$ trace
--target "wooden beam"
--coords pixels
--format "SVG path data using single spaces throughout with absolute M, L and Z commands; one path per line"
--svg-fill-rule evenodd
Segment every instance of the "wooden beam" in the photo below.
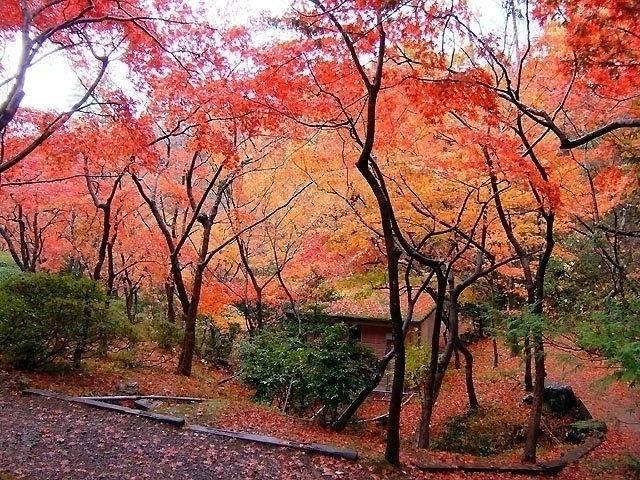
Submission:
M 206 398 L 194 397 L 167 396 L 159 395 L 118 395 L 112 396 L 81 396 L 76 398 L 106 402 L 134 401 L 144 399 L 183 402 L 202 402 L 210 400 Z
M 35 389 L 27 389 L 22 392 L 28 394 L 41 396 L 58 399 L 91 407 L 115 412 L 125 414 L 134 415 L 140 417 L 149 419 L 158 422 L 172 425 L 178 427 L 183 427 L 185 423 L 185 418 L 161 414 L 139 410 L 96 400 L 78 397 L 74 397 L 50 391 Z
M 417 462 L 413 464 L 421 470 L 427 472 L 449 472 L 460 471 L 470 473 L 484 472 L 495 473 L 509 473 L 533 475 L 534 474 L 551 475 L 555 475 L 568 465 L 578 460 L 602 443 L 602 439 L 593 437 L 587 440 L 581 445 L 568 452 L 563 456 L 557 459 L 543 462 L 535 465 L 519 464 L 507 464 L 503 465 L 478 463 L 421 463 Z
M 236 432 L 215 428 L 198 425 L 189 425 L 184 428 L 195 432 L 214 435 L 273 446 L 291 448 L 311 453 L 320 454 L 354 461 L 358 459 L 358 453 L 354 450 L 330 445 L 314 443 L 304 443 L 286 440 L 264 435 L 241 432 Z

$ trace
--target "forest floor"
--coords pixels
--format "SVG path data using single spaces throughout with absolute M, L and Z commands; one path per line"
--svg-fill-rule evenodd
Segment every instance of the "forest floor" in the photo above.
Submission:
M 440 451 L 424 451 L 413 448 L 412 439 L 420 410 L 419 398 L 415 398 L 404 407 L 402 417 L 403 469 L 391 470 L 382 461 L 384 449 L 384 427 L 372 422 L 352 426 L 345 433 L 336 433 L 251 401 L 252 391 L 235 381 L 217 385 L 228 374 L 198 362 L 191 378 L 174 375 L 174 357 L 149 350 L 141 366 L 127 370 L 117 362 L 89 361 L 81 372 L 40 373 L 27 375 L 10 372 L 0 384 L 0 480 L 10 479 L 179 478 L 428 478 L 413 465 L 417 462 L 483 461 L 477 457 Z M 568 467 L 555 478 L 563 480 L 600 478 L 615 479 L 640 478 L 638 459 L 640 455 L 640 395 L 620 382 L 602 380 L 611 372 L 599 362 L 550 348 L 548 352 L 548 379 L 570 383 L 596 419 L 607 421 L 609 429 L 604 443 L 577 463 Z M 235 430 L 267 434 L 296 441 L 325 443 L 355 448 L 362 458 L 356 463 L 279 448 L 273 448 L 180 430 L 132 417 L 94 410 L 60 401 L 17 395 L 17 391 L 26 385 L 76 395 L 113 394 L 120 381 L 139 383 L 142 393 L 208 397 L 210 401 L 192 406 L 167 406 L 162 410 L 186 416 L 188 422 Z M 492 416 L 513 424 L 524 425 L 529 407 L 522 404 L 520 359 L 512 357 L 502 347 L 498 369 L 491 366 L 492 351 L 489 340 L 474 345 L 476 386 L 481 405 Z M 447 419 L 465 411 L 464 371 L 451 368 L 434 414 L 433 432 L 436 439 Z M 552 434 L 542 437 L 539 460 L 556 458 L 571 448 Z M 428 474 L 429 479 L 498 479 L 525 478 L 514 474 Z M 385 411 L 388 404 L 382 397 L 366 403 L 359 415 L 368 418 Z M 519 458 L 520 446 L 490 458 L 491 463 L 512 463 Z M 547 431 L 554 431 L 554 418 L 550 415 L 544 420 Z

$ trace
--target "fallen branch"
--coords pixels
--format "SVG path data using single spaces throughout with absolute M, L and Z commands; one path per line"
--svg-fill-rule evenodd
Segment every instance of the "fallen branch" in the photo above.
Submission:
M 507 464 L 501 465 L 486 463 L 425 463 L 415 462 L 414 465 L 422 471 L 430 473 L 458 472 L 471 473 L 476 473 L 480 472 L 501 474 L 502 473 L 514 473 L 524 475 L 533 475 L 537 474 L 548 475 L 555 475 L 571 463 L 575 462 L 594 449 L 602 443 L 602 439 L 596 438 L 590 438 L 581 445 L 570 451 L 563 456 L 555 460 L 546 461 L 535 465 L 523 464 Z
M 326 405 L 324 405 L 317 411 L 316 411 L 308 421 L 313 421 L 326 409 Z
M 240 375 L 241 375 L 242 371 L 239 371 L 239 372 L 232 375 L 223 379 L 216 383 L 217 386 L 220 386 L 236 378 Z
M 556 444 L 557 445 L 561 445 L 562 443 L 553 433 L 548 425 L 546 425 L 541 419 L 540 424 L 542 428 L 547 434 Z
M 366 419 L 354 420 L 350 423 L 360 424 L 361 423 L 367 423 L 377 421 L 384 419 L 388 417 L 389 413 L 388 412 L 381 415 L 371 418 Z M 411 393 L 403 402 L 401 405 L 401 408 L 405 406 L 413 397 L 416 393 Z
M 282 413 L 285 413 L 288 403 L 292 386 L 293 382 L 293 378 L 289 384 L 284 402 L 282 409 Z
M 183 427 L 185 423 L 185 418 L 149 412 L 113 404 L 96 400 L 78 397 L 73 397 L 62 394 L 44 390 L 32 389 L 26 389 L 22 393 L 48 397 L 84 405 L 104 410 L 113 411 L 120 413 L 138 416 L 159 422 L 169 424 L 178 427 Z

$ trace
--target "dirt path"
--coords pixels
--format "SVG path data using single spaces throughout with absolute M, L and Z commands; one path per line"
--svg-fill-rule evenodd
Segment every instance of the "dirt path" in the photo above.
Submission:
M 370 478 L 360 465 L 311 455 L 285 449 L 277 449 L 211 436 L 205 436 L 160 425 L 141 419 L 96 410 L 60 401 L 34 397 L 0 396 L 0 479 L 3 473 L 14 479 L 151 479 L 275 479 L 298 478 L 324 479 L 339 478 Z

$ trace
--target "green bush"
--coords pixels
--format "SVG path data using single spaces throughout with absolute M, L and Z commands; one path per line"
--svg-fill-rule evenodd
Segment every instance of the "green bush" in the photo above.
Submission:
M 515 356 L 523 354 L 525 338 L 537 332 L 544 332 L 549 333 L 552 327 L 547 321 L 547 317 L 533 312 L 533 307 L 525 304 L 519 312 L 512 312 L 509 314 L 505 313 L 501 321 L 504 325 L 504 330 L 505 340 L 511 352 L 511 354 Z
M 591 471 L 595 474 L 602 476 L 602 478 L 625 478 L 629 480 L 640 480 L 640 457 L 627 453 L 623 455 L 609 456 L 603 459 L 591 461 Z
M 640 457 L 630 454 L 626 454 L 623 458 L 623 462 L 631 478 L 640 480 Z
M 138 360 L 136 351 L 133 347 L 116 352 L 113 357 L 116 362 L 120 364 L 123 368 L 128 369 L 132 369 L 136 368 L 140 366 L 140 362 Z
M 445 423 L 443 432 L 434 439 L 432 448 L 452 452 L 482 456 L 491 456 L 513 448 L 523 438 L 521 433 L 525 431 L 524 427 L 509 420 L 501 413 L 490 409 L 476 409 L 453 417 Z
M 0 281 L 15 275 L 20 275 L 21 271 L 16 264 L 10 254 L 6 252 L 0 251 Z
M 156 342 L 161 349 L 168 351 L 181 344 L 184 336 L 184 331 L 178 326 L 165 320 L 152 322 L 152 340 Z
M 320 411 L 316 418 L 321 424 L 333 421 L 342 407 L 347 404 L 370 380 L 374 373 L 376 362 L 373 352 L 352 338 L 347 327 L 342 324 L 314 326 L 302 336 L 297 335 L 294 328 L 279 328 L 265 329 L 240 345 L 239 354 L 242 365 L 244 381 L 256 389 L 256 399 L 275 403 L 281 410 L 302 416 Z
M 82 358 L 101 349 L 104 354 L 110 343 L 126 334 L 126 329 L 116 312 L 108 306 L 106 295 L 98 284 L 88 279 L 65 274 L 36 273 L 9 277 L 0 283 L 0 351 L 11 364 L 19 368 L 31 369 L 40 368 L 54 361 L 73 359 L 76 367 Z
M 407 386 L 411 389 L 419 389 L 424 383 L 427 377 L 429 369 L 430 353 L 430 348 L 423 346 L 408 346 L 406 350 L 406 362 L 405 379 Z

